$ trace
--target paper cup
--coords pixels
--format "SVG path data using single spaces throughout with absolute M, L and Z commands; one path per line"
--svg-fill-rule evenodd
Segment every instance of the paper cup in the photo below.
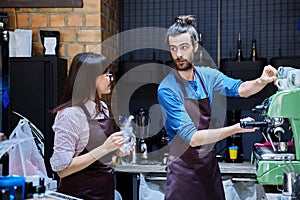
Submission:
M 236 146 L 230 146 L 229 149 L 229 153 L 230 159 L 234 160 L 237 159 L 238 147 Z

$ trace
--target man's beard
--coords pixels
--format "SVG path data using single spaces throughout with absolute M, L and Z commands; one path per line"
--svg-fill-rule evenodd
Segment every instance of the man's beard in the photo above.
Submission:
M 193 66 L 189 61 L 186 66 L 182 68 L 181 68 L 176 64 L 175 65 L 176 69 L 179 71 L 187 71 L 193 68 Z M 176 63 L 176 60 L 175 62 Z

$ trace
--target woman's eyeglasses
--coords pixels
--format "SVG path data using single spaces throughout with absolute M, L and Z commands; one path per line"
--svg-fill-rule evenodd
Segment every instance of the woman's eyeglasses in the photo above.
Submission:
M 114 80 L 113 76 L 114 75 L 110 73 L 108 74 L 104 74 L 104 76 L 109 78 L 110 81 L 113 81 Z

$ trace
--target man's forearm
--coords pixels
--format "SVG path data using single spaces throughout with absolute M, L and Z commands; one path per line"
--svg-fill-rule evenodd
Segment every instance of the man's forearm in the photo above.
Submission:
M 190 146 L 194 147 L 207 144 L 214 143 L 226 138 L 227 137 L 235 134 L 242 131 L 244 129 L 240 128 L 239 124 L 236 124 L 231 126 L 215 129 L 211 129 L 199 130 L 194 133 L 190 141 Z
M 257 79 L 249 81 L 246 81 L 241 84 L 238 89 L 238 92 L 241 97 L 248 97 L 259 92 L 260 91 L 268 84 L 263 82 L 262 83 L 261 78 L 257 78 Z

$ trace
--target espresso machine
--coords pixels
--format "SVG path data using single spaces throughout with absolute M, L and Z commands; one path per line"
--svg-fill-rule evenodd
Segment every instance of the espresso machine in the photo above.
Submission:
M 272 185 L 274 186 L 283 185 L 284 181 L 284 174 L 292 171 L 298 174 L 300 173 L 300 102 L 299 104 L 300 96 L 300 88 L 296 88 L 292 89 L 279 91 L 263 101 L 261 105 L 256 106 L 252 111 L 257 112 L 265 119 L 260 122 L 241 122 L 241 127 L 247 128 L 256 127 L 261 127 L 261 131 L 266 141 L 263 143 L 256 143 L 254 146 L 252 160 L 255 165 L 257 170 L 256 173 L 258 183 L 262 185 Z M 291 137 L 289 141 L 283 140 L 287 130 L 284 125 L 288 124 L 288 131 L 290 131 Z M 274 138 L 278 139 L 275 142 Z

